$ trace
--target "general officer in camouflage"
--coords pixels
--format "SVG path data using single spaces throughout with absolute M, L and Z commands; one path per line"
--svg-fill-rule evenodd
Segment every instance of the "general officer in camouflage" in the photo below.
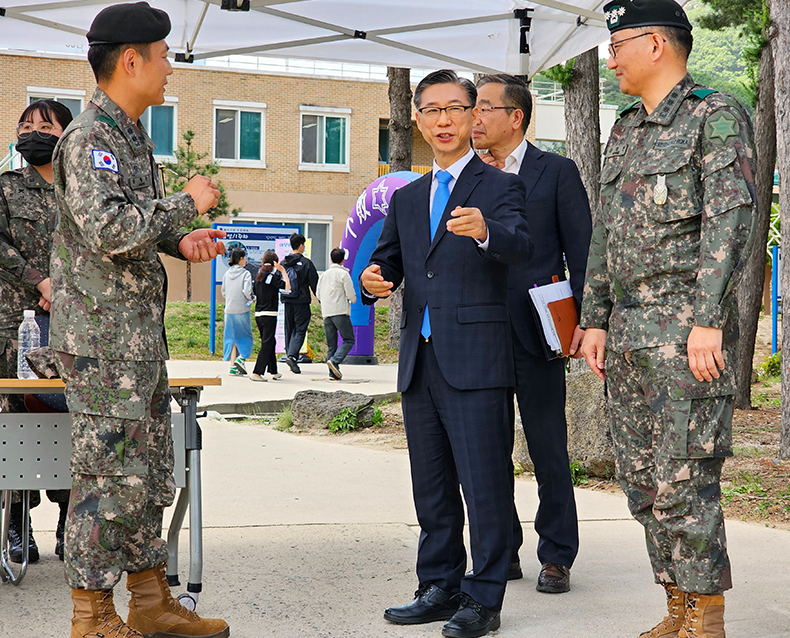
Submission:
M 158 252 L 195 262 L 208 261 L 225 249 L 213 239 L 225 234 L 206 228 L 188 234 L 180 229 L 218 203 L 219 190 L 208 178 L 194 177 L 180 193 L 164 198 L 153 154 L 154 146 L 138 120 L 146 108 L 163 103 L 165 86 L 172 71 L 164 39 L 171 29 L 167 14 L 142 2 L 109 6 L 97 15 L 87 35 L 90 46 L 88 58 L 99 85 L 85 111 L 70 124 L 56 148 L 54 166 L 56 195 L 61 214 L 52 253 L 52 347 L 59 354 L 74 431 L 71 468 L 74 479 L 66 530 L 66 573 L 74 604 L 71 638 L 108 636 L 176 638 L 180 636 L 228 637 L 229 631 L 226 621 L 201 618 L 172 598 L 165 576 L 166 544 L 161 538 L 163 509 L 172 503 L 175 491 L 164 326 L 166 277 Z M 112 593 L 125 570 L 131 595 L 129 619 L 124 623 L 115 612 Z
M 720 499 L 720 478 L 724 457 L 732 455 L 731 432 L 738 325 L 736 287 L 749 250 L 755 216 L 754 159 L 751 122 L 741 106 L 730 97 L 695 84 L 686 67 L 692 43 L 691 26 L 682 8 L 672 0 L 613 0 L 604 7 L 611 36 L 608 66 L 616 72 L 622 92 L 642 99 L 624 111 L 612 129 L 601 174 L 601 211 L 593 229 L 580 325 L 587 329 L 582 348 L 589 365 L 607 383 L 618 477 L 627 497 L 632 514 L 645 528 L 647 547 L 656 581 L 666 588 L 668 614 L 657 626 L 642 634 L 640 638 L 724 638 L 724 591 L 732 587 Z
M 0 175 L 0 378 L 17 378 L 17 340 L 24 309 L 34 309 L 44 326 L 48 326 L 51 283 L 49 274 L 51 247 L 57 219 L 57 206 L 53 187 L 52 158 L 55 145 L 72 118 L 69 109 L 61 103 L 50 100 L 39 100 L 27 106 L 21 114 L 17 127 L 17 149 L 28 163 L 24 168 L 6 171 Z M 13 492 L 8 536 L 10 561 L 22 563 L 24 551 L 22 529 L 23 520 L 22 505 L 19 492 Z M 50 501 L 59 503 L 60 513 L 56 534 L 56 554 L 63 559 L 63 532 L 69 496 L 68 490 L 47 490 Z M 5 412 L 26 412 L 23 394 L 0 397 L 0 405 Z M 31 525 L 28 537 L 28 559 L 32 564 L 40 558 Z M 38 490 L 30 493 L 30 508 L 37 507 L 41 500 Z M 42 329 L 42 343 L 49 334 Z

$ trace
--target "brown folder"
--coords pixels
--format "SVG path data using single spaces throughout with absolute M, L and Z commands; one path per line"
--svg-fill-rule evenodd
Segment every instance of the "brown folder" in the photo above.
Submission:
M 550 302 L 547 305 L 553 319 L 556 331 L 562 347 L 562 356 L 566 357 L 570 355 L 570 348 L 574 331 L 579 322 L 578 314 L 574 297 L 573 296 Z

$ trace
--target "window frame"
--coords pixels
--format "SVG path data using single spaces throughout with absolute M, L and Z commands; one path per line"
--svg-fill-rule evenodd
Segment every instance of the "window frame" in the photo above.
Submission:
M 352 109 L 345 107 L 322 107 L 306 105 L 300 105 L 299 128 L 299 159 L 298 170 L 303 171 L 332 172 L 350 172 L 350 138 L 351 136 L 350 125 Z M 304 116 L 329 117 L 345 118 L 345 156 L 346 160 L 345 164 L 309 163 L 303 161 L 303 137 L 302 133 Z M 325 144 L 325 133 L 323 141 Z
M 158 106 L 173 107 L 173 127 L 172 154 L 161 154 L 154 151 L 154 158 L 159 162 L 169 162 L 173 163 L 177 161 L 175 154 L 180 138 L 178 126 L 178 97 L 172 96 L 165 96 L 165 102 L 161 105 L 155 105 Z M 145 128 L 147 134 L 152 138 L 152 131 L 150 125 L 150 107 L 145 110 L 149 113 L 148 120 L 148 124 Z
M 253 168 L 266 169 L 265 151 L 266 147 L 266 114 L 267 104 L 259 102 L 213 100 L 212 105 L 212 160 L 221 167 Z M 241 141 L 240 131 L 241 119 L 238 115 L 241 111 L 261 114 L 260 150 L 261 160 L 221 158 L 217 157 L 217 110 L 233 110 L 237 112 L 236 123 L 236 144 L 235 153 L 237 157 L 240 152 L 239 146 Z
M 64 99 L 73 100 L 78 100 L 80 105 L 80 112 L 84 111 L 87 94 L 86 90 L 70 89 L 61 89 L 48 87 L 26 86 L 26 108 L 30 103 L 31 96 L 40 99 L 51 99 L 57 101 Z M 72 114 L 76 117 L 80 113 Z

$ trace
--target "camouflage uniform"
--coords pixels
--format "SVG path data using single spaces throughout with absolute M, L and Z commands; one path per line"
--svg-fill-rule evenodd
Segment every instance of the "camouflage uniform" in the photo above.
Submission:
M 165 362 L 168 357 L 164 331 L 166 276 L 158 251 L 183 259 L 176 247 L 185 233 L 179 230 L 199 215 L 192 198 L 186 192 L 163 198 L 159 175 L 153 157 L 154 142 L 105 94 L 97 88 L 86 111 L 79 115 L 64 133 L 54 153 L 55 192 L 61 213 L 52 254 L 52 316 L 50 344 L 60 355 L 66 385 L 66 396 L 73 422 L 72 495 L 66 526 L 66 573 L 72 589 L 111 589 L 125 571 L 142 572 L 166 561 L 167 553 L 161 534 L 163 509 L 172 503 L 175 492 L 168 383 Z
M 44 180 L 32 165 L 23 169 L 7 171 L 0 175 L 0 378 L 17 378 L 17 342 L 18 330 L 23 318 L 23 309 L 34 309 L 38 315 L 47 314 L 39 305 L 41 294 L 35 286 L 49 277 L 52 238 L 57 221 L 57 207 L 53 186 Z M 0 399 L 4 411 L 25 412 L 23 395 L 8 395 Z M 53 502 L 68 502 L 68 490 L 48 490 L 48 495 Z M 32 491 L 30 505 L 35 508 L 41 501 L 39 491 Z M 19 493 L 15 491 L 11 494 L 14 502 L 19 502 Z
M 46 314 L 38 304 L 41 295 L 35 286 L 48 277 L 52 237 L 57 220 L 57 209 L 53 186 L 45 181 L 31 165 L 23 169 L 4 172 L 0 177 L 0 378 L 17 378 L 17 333 L 23 318 L 23 309 L 34 309 L 37 314 Z M 4 410 L 9 409 L 14 412 L 25 411 L 21 395 L 9 395 L 1 399 Z
M 625 110 L 612 129 L 601 174 L 601 212 L 593 227 L 581 321 L 583 327 L 608 330 L 606 372 L 618 477 L 627 496 L 632 514 L 643 524 L 656 583 L 676 582 L 682 591 L 715 594 L 732 587 L 720 501 L 720 475 L 724 457 L 731 456 L 731 425 L 738 330 L 736 285 L 749 251 L 755 214 L 754 161 L 751 122 L 734 99 L 695 84 L 687 74 L 649 116 L 639 103 Z M 722 329 L 725 368 L 714 382 L 697 382 L 688 366 L 686 342 L 695 324 Z

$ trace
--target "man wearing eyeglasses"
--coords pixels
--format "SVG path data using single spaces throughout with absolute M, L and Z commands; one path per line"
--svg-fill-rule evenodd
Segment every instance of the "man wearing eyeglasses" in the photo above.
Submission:
M 546 593 L 564 593 L 570 590 L 570 570 L 578 551 L 578 523 L 567 449 L 567 427 L 565 415 L 565 359 L 548 359 L 545 341 L 534 315 L 529 291 L 533 286 L 551 283 L 554 275 L 565 280 L 566 263 L 578 310 L 581 304 L 591 227 L 589 202 L 577 168 L 572 160 L 542 151 L 526 141 L 525 136 L 532 112 L 530 89 L 522 79 L 506 74 L 484 76 L 477 82 L 478 96 L 472 135 L 475 148 L 487 151 L 480 158 L 506 172 L 518 174 L 525 183 L 527 216 L 536 251 L 529 262 L 510 269 L 508 285 L 508 302 L 516 371 L 516 395 L 538 486 L 539 504 L 534 526 L 539 538 L 537 553 L 541 566 L 537 584 L 537 590 Z M 514 548 L 509 574 L 510 579 L 522 578 L 518 551 L 524 538 L 520 522 L 514 510 Z M 580 357 L 579 344 L 584 333 L 577 327 L 570 352 Z
M 507 307 L 508 266 L 528 260 L 532 251 L 524 208 L 525 188 L 521 179 L 484 164 L 470 147 L 476 88 L 450 71 L 437 71 L 425 77 L 415 89 L 416 124 L 435 155 L 432 172 L 394 193 L 371 263 L 359 277 L 365 304 L 388 296 L 405 279 L 398 380 L 409 450 L 415 506 L 421 529 L 416 569 L 419 583 L 414 602 L 385 610 L 385 619 L 396 624 L 416 624 L 445 620 L 442 635 L 457 638 L 473 638 L 498 629 L 512 546 L 512 429 L 508 407 L 509 390 L 515 383 Z M 463 540 L 464 512 L 459 483 L 468 508 L 473 572 L 465 575 L 467 563 Z
M 742 107 L 731 97 L 695 84 L 686 69 L 692 45 L 691 26 L 682 8 L 672 0 L 613 0 L 604 7 L 611 36 L 608 66 L 616 72 L 622 92 L 642 99 L 624 111 L 612 129 L 601 174 L 601 215 L 595 222 L 590 248 L 581 323 L 586 330 L 582 351 L 591 369 L 607 382 L 618 478 L 627 496 L 632 515 L 644 526 L 648 552 L 656 581 L 666 589 L 668 616 L 641 637 L 724 638 L 724 591 L 732 587 L 720 499 L 720 478 L 724 458 L 732 455 L 731 429 L 738 333 L 737 286 L 750 249 L 755 216 L 754 159 L 751 122 Z

